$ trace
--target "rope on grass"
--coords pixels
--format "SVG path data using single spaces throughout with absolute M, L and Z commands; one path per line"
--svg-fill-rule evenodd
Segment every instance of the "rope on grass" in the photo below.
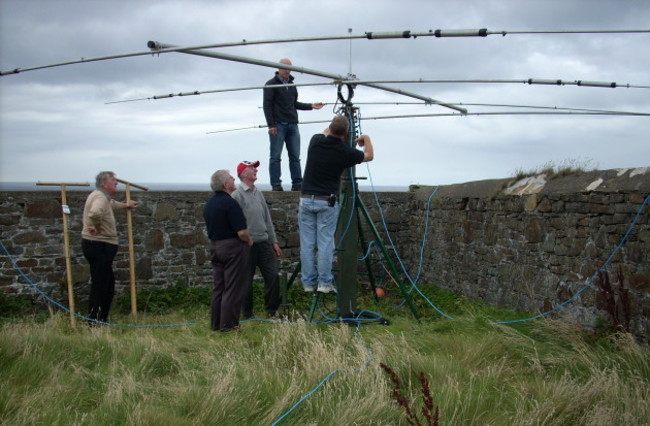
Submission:
M 95 323 L 108 326 L 130 327 L 135 328 L 173 327 L 195 325 L 195 323 L 158 324 L 148 324 L 144 325 L 132 324 L 122 324 L 106 322 L 87 317 L 76 312 L 72 312 L 69 308 L 63 305 L 50 297 L 37 286 L 21 269 L 13 258 L 4 244 L 0 240 L 0 245 L 14 267 L 18 272 L 32 288 L 48 302 L 54 305 L 60 309 L 90 323 Z

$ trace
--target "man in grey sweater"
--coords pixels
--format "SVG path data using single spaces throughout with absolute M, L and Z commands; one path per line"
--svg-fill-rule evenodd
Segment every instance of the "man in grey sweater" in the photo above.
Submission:
M 237 166 L 237 173 L 241 182 L 231 195 L 239 204 L 243 211 L 246 218 L 248 229 L 253 242 L 250 259 L 250 274 L 245 288 L 242 293 L 242 314 L 245 319 L 251 318 L 253 314 L 253 301 L 252 282 L 256 267 L 260 269 L 264 282 L 264 296 L 266 313 L 270 317 L 276 316 L 280 301 L 278 275 L 278 258 L 282 256 L 282 251 L 278 243 L 268 207 L 264 195 L 254 186 L 257 179 L 257 169 L 260 165 L 259 161 L 252 162 L 244 161 Z

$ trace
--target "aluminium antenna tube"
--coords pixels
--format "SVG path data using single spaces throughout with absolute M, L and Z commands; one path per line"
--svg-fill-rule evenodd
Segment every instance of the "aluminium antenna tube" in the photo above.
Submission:
M 208 52 L 201 50 L 190 50 L 179 47 L 177 51 L 183 53 L 214 58 L 275 68 L 283 68 L 298 72 L 332 79 L 342 81 L 347 79 L 340 75 L 328 73 L 316 70 L 268 61 L 228 54 L 213 52 Z M 438 105 L 458 111 L 464 114 L 468 111 L 464 108 L 442 102 L 429 97 L 424 96 L 414 93 L 377 84 L 363 84 L 366 86 L 422 100 L 428 103 Z M 154 41 L 148 41 L 147 45 L 154 53 L 158 48 L 171 49 L 178 47 L 173 45 Z

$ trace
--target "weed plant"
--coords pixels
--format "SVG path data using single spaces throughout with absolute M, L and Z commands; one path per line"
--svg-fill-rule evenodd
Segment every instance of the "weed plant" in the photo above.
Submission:
M 332 294 L 325 296 L 314 323 L 303 321 L 311 300 L 296 288 L 291 290 L 287 317 L 282 320 L 261 319 L 243 322 L 240 332 L 222 333 L 210 331 L 207 299 L 194 300 L 176 288 L 178 309 L 142 311 L 133 319 L 126 309 L 116 309 L 111 319 L 117 324 L 160 325 L 148 327 L 119 325 L 90 328 L 80 324 L 73 328 L 66 313 L 57 312 L 40 322 L 28 317 L 4 318 L 0 332 L 0 424 L 15 425 L 272 425 L 409 425 L 404 404 L 415 414 L 436 408 L 435 420 L 444 425 L 646 425 L 650 415 L 650 366 L 647 348 L 641 347 L 627 334 L 614 334 L 598 338 L 585 334 L 579 326 L 564 319 L 540 320 L 516 326 L 495 325 L 492 320 L 518 315 L 508 310 L 497 310 L 424 285 L 427 297 L 454 316 L 450 320 L 428 311 L 416 301 L 423 318 L 418 322 L 394 293 L 375 301 L 363 290 L 358 305 L 389 317 L 390 325 L 369 324 L 355 327 L 339 323 L 322 323 L 322 315 L 329 315 L 335 304 Z M 402 403 L 394 398 L 395 377 L 399 380 Z M 388 366 L 395 376 L 389 377 L 380 364 Z M 172 300 L 155 294 L 148 300 Z M 191 323 L 183 327 L 167 324 Z
M 516 181 L 526 177 L 535 176 L 542 174 L 546 175 L 548 179 L 552 179 L 574 175 L 579 175 L 588 171 L 595 170 L 596 168 L 592 163 L 593 159 L 566 159 L 558 163 L 550 161 L 545 164 L 529 170 L 525 170 L 521 168 L 516 169 L 513 173 Z

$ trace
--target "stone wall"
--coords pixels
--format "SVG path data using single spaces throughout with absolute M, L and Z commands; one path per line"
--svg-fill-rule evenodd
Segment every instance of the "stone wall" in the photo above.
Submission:
M 650 207 L 646 206 L 638 217 L 638 212 L 650 190 L 650 173 L 647 169 L 598 171 L 549 179 L 537 177 L 520 180 L 494 180 L 439 187 L 412 187 L 410 192 L 362 193 L 361 198 L 387 246 L 391 243 L 413 279 L 421 268 L 418 284 L 433 284 L 494 305 L 516 308 L 535 314 L 551 310 L 583 289 L 617 246 L 636 216 L 638 223 L 605 271 L 616 290 L 621 281 L 628 292 L 634 333 L 643 341 L 650 341 Z M 148 192 L 132 190 L 132 197 L 142 203 L 133 212 L 134 243 L 138 286 L 210 285 L 211 277 L 202 213 L 209 192 Z M 56 300 L 67 301 L 60 191 L 56 191 L 0 192 L 0 239 L 18 265 L 33 283 Z M 299 240 L 296 216 L 298 193 L 267 192 L 266 196 L 284 253 L 282 269 L 291 274 L 299 257 Z M 77 299 L 87 298 L 89 274 L 80 247 L 81 214 L 87 191 L 67 191 L 72 272 Z M 607 317 L 606 300 L 596 281 L 560 310 L 588 327 L 593 327 L 597 317 Z M 0 291 L 15 293 L 35 293 L 34 289 L 13 267 L 3 251 L 0 260 Z M 124 291 L 129 281 L 125 213 L 116 213 L 122 244 L 115 263 L 119 291 Z M 624 304 L 619 297 L 616 301 L 620 309 Z
M 638 213 L 650 191 L 650 168 L 625 171 L 601 171 L 557 178 L 527 187 L 526 180 L 514 183 L 507 180 L 488 181 L 440 187 L 431 203 L 429 233 L 424 252 L 424 268 L 421 280 L 494 305 L 511 307 L 536 314 L 548 312 L 576 295 L 594 277 L 623 238 L 636 216 L 638 222 L 604 271 L 613 287 L 619 318 L 623 322 L 625 301 L 620 299 L 618 288 L 621 283 L 628 292 L 631 315 L 631 327 L 641 340 L 650 342 L 650 207 L 646 204 L 638 218 Z M 606 306 L 608 299 L 600 288 L 600 279 L 593 279 L 592 284 L 557 313 L 567 314 L 588 327 L 595 325 L 597 317 L 608 318 Z M 413 195 L 418 200 L 417 217 L 410 221 L 423 223 L 427 202 L 433 188 L 422 188 Z M 420 249 L 419 245 L 404 252 L 406 258 L 414 260 Z M 599 183 L 596 189 L 586 190 Z

